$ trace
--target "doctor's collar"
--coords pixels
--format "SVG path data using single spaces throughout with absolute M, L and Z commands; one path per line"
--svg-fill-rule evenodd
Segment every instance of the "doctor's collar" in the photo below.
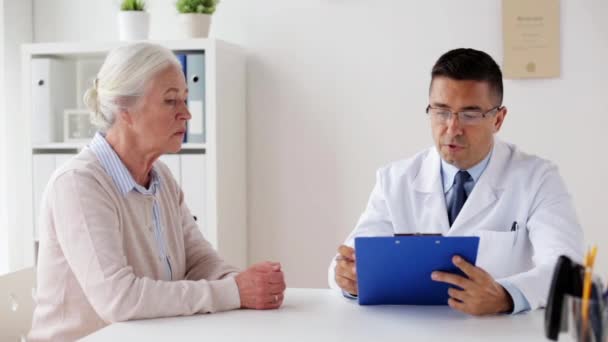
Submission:
M 455 176 L 460 169 L 449 163 L 440 157 L 441 163 L 440 169 L 442 180 L 443 185 L 444 193 L 447 193 L 451 188 L 453 184 Z M 488 153 L 485 158 L 478 163 L 472 167 L 465 170 L 470 174 L 470 175 L 474 183 L 476 183 L 483 173 L 490 161 L 494 148 L 494 144 L 491 149 Z

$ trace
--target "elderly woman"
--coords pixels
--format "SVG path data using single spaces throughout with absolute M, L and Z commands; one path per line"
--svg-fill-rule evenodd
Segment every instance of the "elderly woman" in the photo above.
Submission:
M 180 151 L 188 120 L 191 116 L 185 103 L 188 92 L 180 64 L 172 52 L 162 47 L 146 43 L 138 43 L 115 49 L 109 53 L 92 87 L 85 95 L 85 102 L 92 112 L 100 130 L 86 148 L 55 173 L 48 185 L 43 201 L 40 219 L 41 237 L 38 270 L 37 304 L 29 339 L 61 341 L 77 339 L 115 322 L 137 319 L 208 313 L 239 308 L 274 309 L 281 305 L 285 288 L 284 276 L 278 263 L 266 262 L 255 265 L 242 272 L 224 262 L 202 235 L 185 202 L 183 193 L 165 165 L 157 160 L 162 154 Z

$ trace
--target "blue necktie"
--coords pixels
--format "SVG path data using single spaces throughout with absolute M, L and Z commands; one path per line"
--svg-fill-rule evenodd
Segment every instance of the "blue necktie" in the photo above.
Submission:
M 470 174 L 466 171 L 459 171 L 455 177 L 453 188 L 454 193 L 451 199 L 451 202 L 448 211 L 448 215 L 450 226 L 452 225 L 465 203 L 467 199 L 467 195 L 465 191 L 464 185 L 470 178 Z

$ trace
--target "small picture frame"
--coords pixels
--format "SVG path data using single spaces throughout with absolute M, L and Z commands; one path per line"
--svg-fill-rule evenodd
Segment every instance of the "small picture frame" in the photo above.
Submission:
M 94 137 L 97 128 L 91 123 L 90 114 L 86 109 L 64 109 L 64 142 L 86 142 L 90 140 Z

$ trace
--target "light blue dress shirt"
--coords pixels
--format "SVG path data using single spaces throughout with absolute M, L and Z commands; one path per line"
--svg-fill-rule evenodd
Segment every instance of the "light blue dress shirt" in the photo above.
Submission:
M 123 196 L 131 191 L 135 191 L 145 195 L 153 196 L 154 197 L 151 215 L 153 220 L 155 237 L 157 244 L 159 259 L 165 262 L 166 268 L 166 280 L 172 280 L 172 271 L 170 262 L 166 252 L 166 244 L 164 238 L 161 222 L 161 215 L 159 203 L 156 197 L 161 185 L 161 179 L 158 173 L 152 167 L 151 174 L 151 181 L 148 189 L 136 183 L 131 174 L 111 146 L 106 140 L 104 135 L 98 131 L 88 146 L 98 159 L 104 169 L 111 177 Z
M 453 186 L 455 177 L 459 169 L 441 159 L 441 173 L 446 203 L 446 208 L 451 202 L 452 196 L 454 195 Z M 530 306 L 529 303 L 523 294 L 516 286 L 509 282 L 504 280 L 498 281 L 509 294 L 513 301 L 513 309 L 512 313 L 517 313 L 529 310 Z M 491 158 L 492 149 L 483 160 L 474 166 L 466 170 L 471 176 L 468 181 L 464 184 L 465 191 L 468 197 L 472 191 L 475 185 L 485 170 Z

